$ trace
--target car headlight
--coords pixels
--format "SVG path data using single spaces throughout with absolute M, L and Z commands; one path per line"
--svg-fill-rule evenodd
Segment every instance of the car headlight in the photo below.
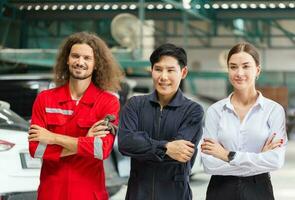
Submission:
M 12 143 L 7 141 L 1 140 L 0 141 L 0 152 L 3 151 L 7 151 L 12 148 L 15 144 Z

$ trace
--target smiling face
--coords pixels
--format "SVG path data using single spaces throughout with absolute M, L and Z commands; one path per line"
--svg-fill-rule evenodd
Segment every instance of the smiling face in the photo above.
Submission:
M 233 86 L 235 90 L 244 90 L 255 89 L 255 83 L 256 77 L 258 77 L 260 73 L 261 69 L 259 65 L 258 67 L 253 57 L 249 54 L 245 52 L 241 51 L 242 52 L 236 53 L 231 55 L 228 62 L 228 66 L 229 80 Z
M 85 44 L 76 44 L 72 46 L 68 59 L 67 63 L 69 67 L 70 74 L 70 78 L 73 79 L 83 80 L 87 79 L 91 79 L 94 68 L 95 63 L 93 50 L 89 45 Z
M 174 95 L 177 91 L 179 87 L 181 80 L 185 78 L 188 72 L 187 67 L 183 67 L 182 70 L 178 62 L 178 60 L 171 56 L 162 56 L 159 61 L 154 64 L 152 68 L 152 77 L 154 86 L 158 94 L 158 95 L 160 102 L 166 102 L 171 100 Z

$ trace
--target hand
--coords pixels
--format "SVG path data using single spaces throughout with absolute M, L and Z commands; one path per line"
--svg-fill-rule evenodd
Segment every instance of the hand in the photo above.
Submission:
M 106 131 L 107 128 L 108 130 L 108 126 L 105 126 L 104 124 L 104 120 L 101 120 L 99 121 L 92 125 L 92 126 L 89 130 L 87 134 L 87 136 L 91 137 L 95 137 L 96 136 L 102 138 L 106 136 L 106 135 L 110 133 L 110 131 Z
M 276 135 L 276 133 L 273 133 L 267 140 L 264 145 L 261 151 L 261 152 L 265 152 L 276 148 L 281 146 L 283 143 L 283 139 L 279 139 L 275 140 L 274 139 Z
M 189 161 L 193 155 L 195 150 L 195 148 L 194 150 L 195 145 L 189 141 L 183 140 L 174 140 L 176 141 L 169 142 L 166 144 L 166 148 L 167 148 L 166 154 L 173 159 L 184 163 Z
M 211 155 L 224 161 L 228 162 L 228 157 L 229 151 L 224 148 L 220 143 L 213 139 L 209 138 L 204 138 L 204 140 L 202 144 L 201 145 L 201 151 L 206 154 Z
M 31 126 L 28 132 L 29 133 L 28 140 L 31 141 L 36 141 L 45 144 L 55 144 L 56 136 L 57 135 L 53 133 L 44 128 L 37 125 L 31 125 Z

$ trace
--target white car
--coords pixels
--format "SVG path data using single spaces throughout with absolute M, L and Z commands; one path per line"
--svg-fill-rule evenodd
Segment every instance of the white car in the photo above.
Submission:
M 28 151 L 27 131 L 29 127 L 29 123 L 15 113 L 9 109 L 9 104 L 0 100 L 0 199 L 36 199 L 36 191 L 38 187 L 39 183 L 39 176 L 40 172 L 41 160 L 31 158 Z

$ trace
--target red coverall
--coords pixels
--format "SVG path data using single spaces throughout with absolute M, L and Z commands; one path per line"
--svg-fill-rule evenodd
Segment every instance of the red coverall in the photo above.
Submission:
M 108 157 L 112 149 L 114 140 L 114 135 L 110 134 L 103 138 L 93 137 L 86 137 L 89 128 L 96 122 L 102 119 L 108 114 L 116 115 L 116 120 L 114 124 L 118 123 L 119 102 L 117 97 L 110 93 L 97 88 L 92 82 L 77 105 L 71 98 L 68 84 L 57 88 L 44 91 L 38 95 L 33 106 L 32 116 L 32 120 L 31 124 L 36 124 L 47 129 L 55 133 L 62 134 L 78 138 L 78 147 L 77 154 L 65 157 L 60 157 L 63 147 L 56 145 L 47 145 L 37 142 L 29 142 L 29 149 L 32 157 L 38 157 L 43 159 L 43 161 L 40 178 L 40 184 L 38 190 L 38 200 L 108 200 L 108 195 L 105 185 L 105 177 L 103 165 L 103 160 Z

